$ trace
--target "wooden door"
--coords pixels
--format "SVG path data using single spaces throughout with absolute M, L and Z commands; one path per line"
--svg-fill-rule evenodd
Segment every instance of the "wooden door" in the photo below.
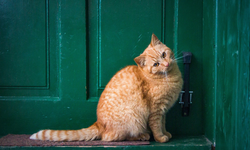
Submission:
M 0 135 L 11 133 L 32 133 L 40 129 L 48 128 L 55 129 L 75 129 L 87 127 L 96 120 L 96 108 L 99 96 L 112 76 L 119 70 L 127 65 L 135 64 L 133 59 L 145 50 L 150 42 L 151 34 L 155 33 L 162 42 L 173 49 L 175 53 L 179 54 L 183 51 L 189 51 L 193 53 L 193 58 L 191 66 L 191 88 L 194 92 L 192 104 L 189 117 L 182 117 L 180 104 L 176 104 L 167 115 L 167 128 L 171 133 L 181 135 L 202 135 L 202 95 L 200 69 L 201 71 L 202 27 L 202 1 L 193 1 L 137 0 L 102 0 L 91 0 L 87 1 L 77 0 L 72 1 L 68 0 L 36 0 L 38 1 L 28 0 L 9 1 L 1 0 L 0 11 L 0 102 L 0 127 L 5 129 L 0 131 Z M 183 63 L 179 62 L 179 66 L 182 70 Z M 182 128 L 184 123 L 187 128 Z

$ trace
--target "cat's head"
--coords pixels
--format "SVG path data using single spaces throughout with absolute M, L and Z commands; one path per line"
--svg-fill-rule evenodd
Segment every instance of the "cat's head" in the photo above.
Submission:
M 165 75 L 166 76 L 168 72 L 172 69 L 175 62 L 174 59 L 174 53 L 155 36 L 157 35 L 152 34 L 151 42 L 149 45 L 142 54 L 134 59 L 134 60 L 140 68 L 141 67 L 144 72 L 152 75 L 163 76 Z

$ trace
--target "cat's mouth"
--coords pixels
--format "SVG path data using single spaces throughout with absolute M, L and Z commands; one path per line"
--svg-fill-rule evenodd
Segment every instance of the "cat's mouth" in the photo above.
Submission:
M 165 70 L 167 71 L 161 71 L 156 73 L 156 75 L 166 77 L 167 76 L 167 72 L 169 71 Z

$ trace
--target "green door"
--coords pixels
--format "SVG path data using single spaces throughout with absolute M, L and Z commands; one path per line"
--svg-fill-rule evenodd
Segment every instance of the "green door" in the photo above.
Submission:
M 96 108 L 99 96 L 112 76 L 123 67 L 134 64 L 133 59 L 141 53 L 149 45 L 151 34 L 155 33 L 161 41 L 171 48 L 179 57 L 183 51 L 191 51 L 193 55 L 190 67 L 190 89 L 193 93 L 192 103 L 189 117 L 181 117 L 181 107 L 178 103 L 167 113 L 166 127 L 174 136 L 173 141 L 166 144 L 154 144 L 140 148 L 163 149 L 211 149 L 211 143 L 218 149 L 249 149 L 250 138 L 249 119 L 250 106 L 249 95 L 250 79 L 249 72 L 249 29 L 250 25 L 249 12 L 250 4 L 249 0 L 190 0 L 186 1 L 182 0 L 0 0 L 0 137 L 9 134 L 30 134 L 42 129 L 77 129 L 87 127 L 96 122 Z M 179 60 L 178 65 L 183 73 L 183 62 Z M 179 138 L 175 135 L 188 135 L 188 138 Z M 2 149 L 9 149 L 9 147 L 0 147 Z
M 112 0 L 91 0 L 87 1 L 77 0 L 72 1 L 68 0 L 21 0 L 0 0 L 0 71 L 0 128 L 5 129 L 0 131 L 0 135 L 5 135 L 9 133 L 24 133 L 29 134 L 45 128 L 56 129 L 77 129 L 90 126 L 96 119 L 96 108 L 99 96 L 112 76 L 119 70 L 127 65 L 135 64 L 133 59 L 145 50 L 150 42 L 151 34 L 155 33 L 166 45 L 173 49 L 176 54 L 181 54 L 182 51 L 189 51 L 193 53 L 190 80 L 196 82 L 191 82 L 190 89 L 194 91 L 192 104 L 189 117 L 181 117 L 181 108 L 178 103 L 171 109 L 167 116 L 167 128 L 173 135 L 202 135 L 202 91 L 201 87 L 202 79 L 200 72 L 202 65 L 201 51 L 202 47 L 202 1 L 193 1 L 137 0 L 116 1 Z M 179 65 L 183 71 L 183 64 L 180 60 Z M 181 128 L 183 124 L 187 124 L 185 128 Z
M 0 82 L 0 127 L 2 128 L 0 135 L 5 135 L 9 133 L 31 133 L 43 128 L 81 128 L 90 125 L 95 119 L 95 103 L 86 103 L 86 34 L 85 5 L 84 1 L 75 1 L 73 4 L 71 1 L 27 0 L 1 0 L 0 3 Z

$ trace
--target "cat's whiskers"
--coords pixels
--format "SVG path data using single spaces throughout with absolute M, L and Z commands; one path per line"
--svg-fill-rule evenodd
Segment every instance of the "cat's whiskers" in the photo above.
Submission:
M 176 52 L 178 53 L 173 55 L 176 57 L 179 57 L 180 53 L 181 55 L 183 51 L 179 51 L 180 52 Z
M 183 56 L 182 56 L 175 58 L 175 60 L 177 60 L 183 58 Z
M 182 60 L 183 56 L 176 58 L 172 58 L 173 62 L 174 61 Z
M 175 62 L 182 61 L 183 56 L 180 57 L 175 59 L 172 60 Z
M 178 59 L 174 59 L 174 61 L 178 61 L 183 59 L 180 58 Z
M 180 61 L 173 61 L 176 63 L 182 62 Z
M 182 59 L 177 59 L 179 60 L 173 59 L 175 60 L 171 60 L 176 62 L 183 61 Z

